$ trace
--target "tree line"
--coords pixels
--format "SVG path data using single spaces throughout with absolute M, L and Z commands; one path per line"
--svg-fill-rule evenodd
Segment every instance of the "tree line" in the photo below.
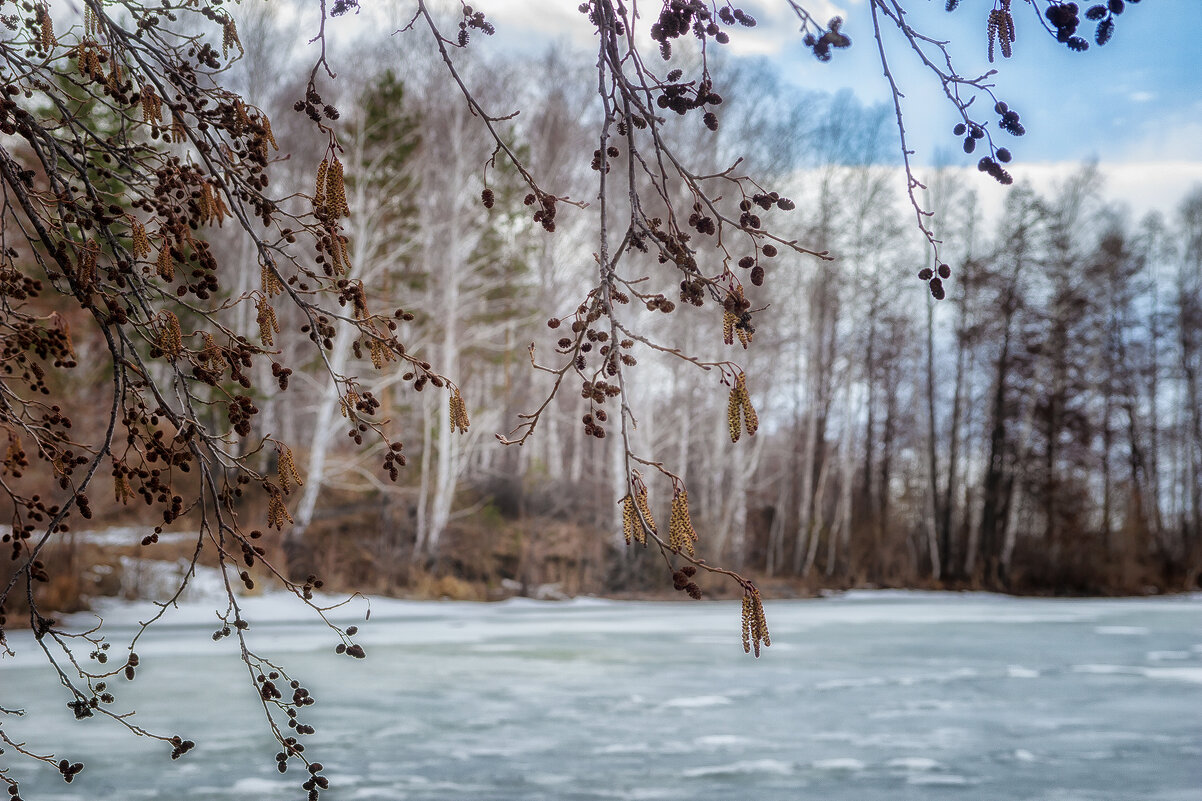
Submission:
M 764 64 L 733 62 L 720 66 L 732 96 L 726 112 L 742 124 L 717 130 L 698 159 L 734 160 L 788 194 L 798 238 L 835 256 L 828 262 L 777 252 L 743 275 L 759 330 L 723 330 L 708 315 L 664 314 L 650 302 L 640 314 L 699 364 L 734 358 L 763 379 L 749 388 L 761 430 L 750 442 L 731 443 L 724 390 L 709 375 L 656 348 L 631 348 L 652 370 L 630 390 L 642 412 L 632 439 L 669 459 L 688 488 L 698 553 L 708 560 L 811 586 L 969 586 L 1018 591 L 1124 592 L 1192 587 L 1198 574 L 1202 443 L 1198 397 L 1201 194 L 1186 197 L 1176 215 L 1135 220 L 1108 199 L 1099 171 L 1089 166 L 1043 193 L 1019 184 L 996 219 L 985 219 L 970 176 L 951 168 L 937 172 L 924 196 L 944 262 L 955 266 L 943 303 L 898 284 L 922 259 L 921 240 L 908 225 L 890 153 L 887 109 L 782 86 Z M 405 593 L 417 576 L 457 574 L 490 586 L 558 582 L 572 591 L 621 591 L 647 587 L 639 557 L 607 554 L 621 544 L 621 500 L 629 490 L 618 443 L 592 435 L 588 397 L 558 398 L 543 411 L 538 434 L 516 449 L 499 445 L 547 390 L 530 361 L 568 342 L 549 311 L 568 318 L 591 247 L 583 234 L 596 224 L 593 209 L 559 217 L 560 234 L 548 237 L 528 215 L 529 196 L 513 169 L 492 161 L 468 107 L 444 102 L 451 81 L 420 51 L 386 71 L 358 75 L 340 87 L 350 253 L 342 287 L 365 286 L 403 314 L 411 334 L 406 347 L 439 363 L 471 405 L 472 426 L 462 435 L 441 394 L 400 394 L 406 370 L 383 369 L 361 385 L 407 436 L 398 482 L 381 481 L 373 467 L 389 444 L 363 448 L 344 432 L 347 387 L 314 378 L 319 367 L 340 375 L 380 358 L 336 322 L 323 364 L 306 355 L 310 334 L 296 310 L 281 309 L 265 321 L 258 306 L 241 306 L 238 330 L 270 338 L 282 364 L 303 365 L 281 393 L 267 363 L 256 364 L 256 432 L 287 441 L 299 484 L 282 544 L 299 574 L 312 570 Z M 466 59 L 458 69 L 489 103 L 524 109 L 513 125 L 517 150 L 568 198 L 585 196 L 596 171 L 578 158 L 597 122 L 573 112 L 570 100 L 590 79 L 565 54 L 554 52 L 521 63 Z M 313 130 L 285 106 L 299 92 L 269 48 L 247 52 L 239 73 L 258 97 L 275 97 L 274 135 L 288 153 L 312 146 Z M 649 513 L 666 521 L 676 495 L 674 482 L 645 470 Z M 268 9 L 242 23 L 259 42 L 293 35 Z M 223 259 L 250 260 L 246 240 L 215 229 L 207 237 Z M 309 165 L 284 161 L 275 179 L 306 192 Z M 262 452 L 262 470 L 277 470 L 278 451 Z M 496 76 L 529 74 L 517 89 Z M 248 269 L 238 279 L 250 290 L 260 277 Z

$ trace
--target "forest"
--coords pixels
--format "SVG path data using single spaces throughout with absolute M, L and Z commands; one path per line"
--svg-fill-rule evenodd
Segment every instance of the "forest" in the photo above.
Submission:
M 756 323 L 691 307 L 688 287 L 635 301 L 637 326 L 674 345 L 626 341 L 640 366 L 626 389 L 637 416 L 629 440 L 672 465 L 674 479 L 648 468 L 639 477 L 655 520 L 673 516 L 679 487 L 687 484 L 697 557 L 756 577 L 767 593 L 788 595 L 849 586 L 983 588 L 1022 593 L 1139 594 L 1196 588 L 1202 561 L 1202 186 L 1170 214 L 1133 218 L 1089 163 L 1053 187 L 1011 186 L 1000 214 L 985 214 L 977 169 L 948 166 L 930 171 L 922 197 L 950 274 L 941 301 L 913 278 L 928 257 L 907 205 L 891 108 L 783 84 L 767 63 L 730 57 L 706 66 L 728 93 L 721 127 L 700 141 L 680 134 L 690 158 L 744 169 L 782 198 L 759 206 L 826 260 L 769 245 L 735 266 Z M 590 66 L 561 47 L 536 55 L 462 52 L 454 76 L 417 39 L 407 51 L 362 59 L 368 69 L 344 73 L 322 102 L 337 109 L 348 218 L 340 303 L 359 312 L 363 287 L 404 321 L 407 348 L 455 379 L 463 420 L 440 392 L 406 392 L 414 378 L 342 321 L 326 321 L 324 353 L 311 350 L 316 328 L 304 306 L 272 308 L 256 290 L 271 283 L 239 226 L 209 225 L 203 236 L 217 263 L 233 265 L 218 298 L 260 297 L 253 303 L 230 303 L 229 329 L 279 354 L 253 365 L 238 397 L 254 407 L 252 438 L 289 444 L 246 451 L 256 470 L 280 475 L 288 521 L 260 541 L 297 581 L 318 575 L 328 587 L 426 598 L 668 594 L 654 554 L 623 542 L 622 498 L 629 493 L 623 443 L 607 437 L 590 391 L 567 391 L 540 407 L 556 375 L 530 367 L 549 354 L 606 347 L 562 335 L 587 282 L 598 210 L 573 208 L 540 223 L 522 175 L 497 154 L 470 105 L 445 102 L 460 79 L 492 108 L 523 110 L 506 124 L 514 152 L 566 199 L 589 198 L 598 171 L 586 158 L 600 114 L 573 101 L 589 92 Z M 299 21 L 270 4 L 240 8 L 238 38 L 247 45 L 222 80 L 259 104 L 270 125 L 273 190 L 282 197 L 308 193 L 324 133 L 291 108 L 311 79 L 296 59 L 280 58 L 302 34 Z M 131 563 L 188 558 L 194 548 L 169 534 L 196 530 L 195 508 L 145 532 L 144 494 L 114 472 L 115 491 L 94 492 L 88 530 L 132 526 L 130 542 L 99 547 L 85 534 L 51 545 L 46 561 L 69 566 L 40 589 L 49 608 L 80 608 L 91 594 L 140 593 Z M 106 425 L 108 372 L 101 332 L 65 303 L 52 314 L 71 335 L 77 368 L 48 376 L 51 394 L 79 401 L 73 431 L 87 440 Z M 348 408 L 365 396 L 405 437 L 392 482 L 375 468 L 393 444 L 367 445 L 347 420 Z M 730 359 L 746 367 L 757 435 L 733 443 L 741 417 L 709 367 Z M 177 322 L 202 363 L 211 339 L 185 308 Z M 102 104 L 84 103 L 75 111 L 101 128 L 121 124 Z M 21 467 L 23 440 L 10 427 L 6 469 Z M 379 366 L 352 390 L 322 377 L 357 372 Z M 200 424 L 219 429 L 228 412 L 214 403 Z M 52 496 L 56 476 L 37 473 L 24 479 Z M 262 499 L 238 501 L 241 515 L 263 515 Z M 270 572 L 251 568 L 246 583 L 273 581 Z M 708 594 L 733 588 L 699 578 Z

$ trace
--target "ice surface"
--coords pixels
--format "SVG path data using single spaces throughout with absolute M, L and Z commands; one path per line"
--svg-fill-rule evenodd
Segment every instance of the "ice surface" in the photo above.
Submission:
M 652 799 L 791 801 L 931 801 L 937 799 L 1008 801 L 1181 801 L 1199 799 L 1202 718 L 1182 711 L 1202 709 L 1202 597 L 1106 600 L 1017 599 L 991 595 L 890 592 L 766 604 L 774 645 L 757 661 L 741 653 L 738 603 L 630 603 L 588 599 L 559 603 L 518 600 L 494 605 L 361 599 L 328 612 L 339 623 L 360 625 L 366 661 L 336 656 L 334 635 L 294 597 L 275 592 L 240 599 L 251 645 L 286 665 L 319 700 L 302 715 L 319 729 L 305 752 L 326 764 L 333 787 L 322 799 L 375 801 L 584 801 Z M 5 722 L 5 734 L 88 765 L 69 788 L 49 769 L 18 761 L 14 765 L 29 798 L 242 801 L 303 798 L 298 771 L 275 772 L 272 742 L 232 640 L 211 641 L 225 598 L 203 574 L 196 583 L 199 596 L 173 607 L 137 646 L 142 659 L 136 682 L 115 681 L 116 711 L 139 710 L 135 723 L 196 739 L 196 751 L 173 763 L 161 744 L 127 736 L 101 719 L 76 723 L 65 709 L 65 698 L 28 633 L 10 634 L 17 658 L 0 658 L 0 706 L 25 706 L 30 716 Z M 117 653 L 155 605 L 108 602 L 97 609 Z M 85 613 L 71 622 L 87 625 L 98 617 Z

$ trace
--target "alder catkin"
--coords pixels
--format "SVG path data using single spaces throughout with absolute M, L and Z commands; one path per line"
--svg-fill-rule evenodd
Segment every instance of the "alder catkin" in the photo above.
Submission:
M 458 388 L 452 390 L 449 402 L 449 415 L 451 428 L 453 432 L 466 433 L 470 424 L 467 413 L 465 403 Z
M 699 539 L 691 523 L 688 505 L 688 494 L 686 489 L 680 488 L 674 494 L 671 506 L 669 524 L 669 545 L 678 551 L 693 556 L 695 555 L 694 543 Z
M 646 530 L 649 529 L 653 534 L 658 532 L 649 507 L 647 489 L 644 485 L 638 491 L 635 497 L 636 503 L 645 525 L 638 525 L 637 537 L 640 544 L 646 545 Z
M 622 518 L 623 530 L 625 541 L 628 546 L 637 538 L 638 534 L 641 530 L 641 526 L 639 526 L 635 503 L 632 496 L 629 493 L 620 500 L 622 507 Z
M 171 253 L 171 246 L 165 241 L 156 260 L 156 272 L 160 277 L 169 282 L 174 279 L 174 260 Z
M 729 398 L 727 412 L 729 431 L 732 443 L 737 443 L 741 436 L 742 431 L 740 415 L 741 409 L 741 403 L 738 393 L 738 385 L 731 390 Z
M 329 158 L 324 158 L 318 167 L 316 179 L 316 186 L 313 201 L 314 209 L 323 209 L 326 204 L 326 182 L 327 172 L 329 168 Z
M 277 471 L 283 492 L 288 494 L 291 490 L 291 485 L 304 486 L 296 467 L 293 454 L 289 447 L 281 445 L 279 449 Z

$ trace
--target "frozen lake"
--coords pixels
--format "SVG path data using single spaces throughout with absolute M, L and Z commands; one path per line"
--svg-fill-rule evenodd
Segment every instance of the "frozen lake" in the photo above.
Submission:
M 322 799 L 545 801 L 612 799 L 883 801 L 986 798 L 990 801 L 1199 801 L 1202 797 L 1202 596 L 1162 599 L 1076 600 L 919 593 L 856 593 L 838 598 L 766 604 L 773 644 L 758 661 L 742 654 L 737 603 L 515 602 L 497 604 L 374 602 L 358 639 L 369 653 L 363 662 L 335 656 L 329 631 L 291 616 L 301 611 L 274 598 L 248 599 L 249 632 L 260 651 L 277 656 L 319 699 L 307 717 L 318 728 L 305 753 L 324 763 L 331 786 Z M 186 799 L 200 801 L 304 799 L 299 771 L 275 771 L 276 745 L 267 733 L 233 641 L 212 642 L 212 603 L 194 602 L 167 617 L 138 647 L 142 665 L 135 683 L 114 682 L 121 708 L 136 708 L 140 725 L 179 733 L 198 742 L 195 751 L 174 763 L 163 745 L 133 738 L 108 721 L 71 719 L 62 690 L 38 663 L 27 634 L 12 636 L 19 657 L 0 659 L 0 706 L 24 706 L 37 720 L 4 721 L 7 735 L 88 765 L 71 786 L 26 760 L 10 763 L 27 799 Z M 137 607 L 108 607 L 106 628 L 117 650 Z M 363 618 L 363 604 L 347 609 L 341 619 Z

